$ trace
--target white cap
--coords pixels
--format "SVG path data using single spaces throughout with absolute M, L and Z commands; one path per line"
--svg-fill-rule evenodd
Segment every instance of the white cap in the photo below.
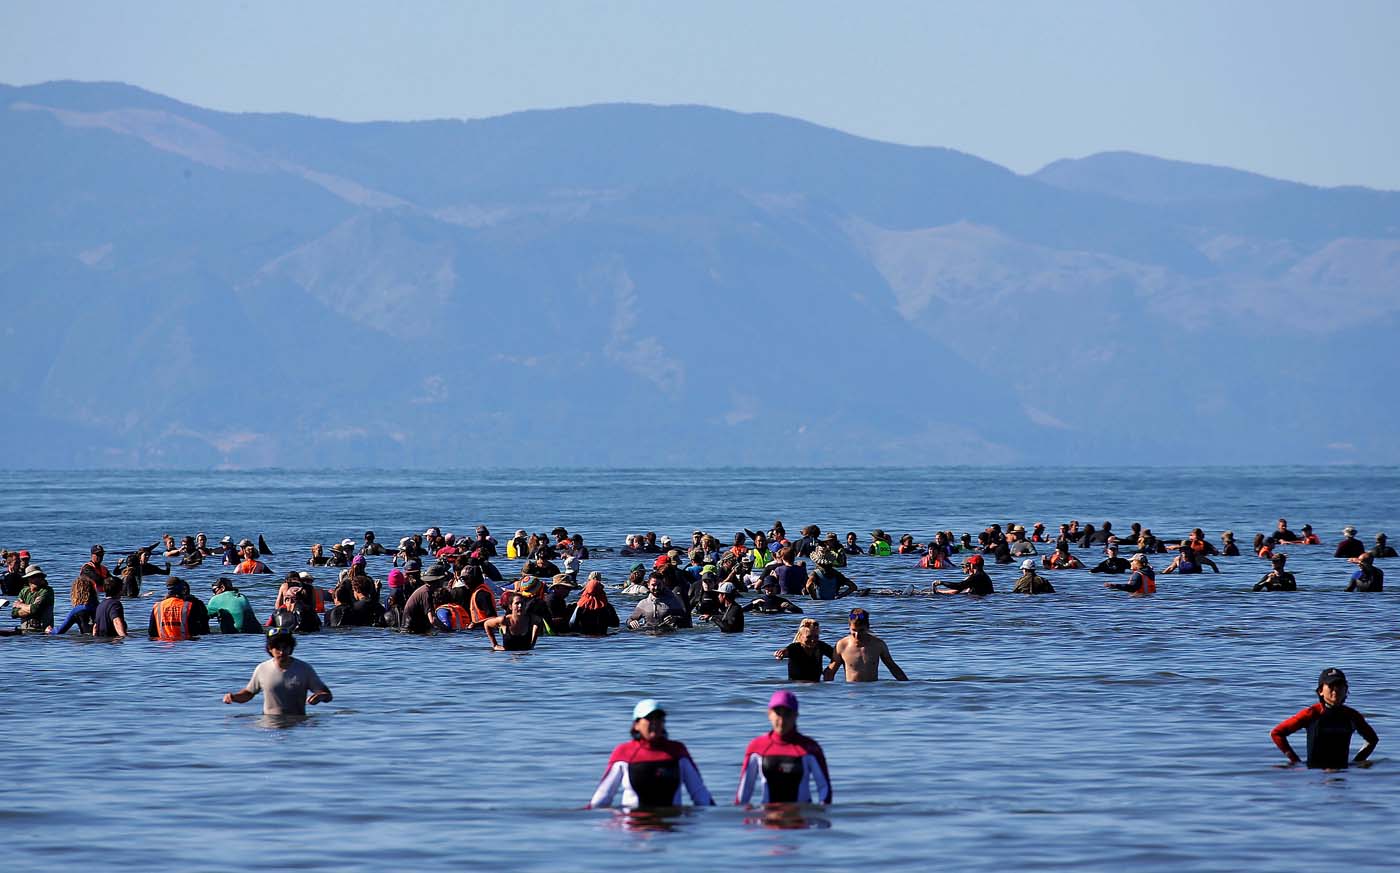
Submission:
M 658 701 L 650 697 L 639 702 L 634 706 L 633 713 L 633 720 L 644 718 L 658 712 L 664 713 L 664 709 Z
M 733 582 L 726 581 L 718 587 L 718 592 L 726 594 L 733 594 L 737 589 Z
M 1023 570 L 1027 570 L 1034 569 L 1035 563 L 1033 559 L 1026 559 L 1021 563 L 1020 568 Z
M 341 546 L 347 546 L 352 547 L 355 545 L 354 541 L 349 538 L 346 538 L 341 541 Z
M 662 536 L 660 539 L 660 543 L 663 545 L 669 545 L 673 542 L 669 536 Z

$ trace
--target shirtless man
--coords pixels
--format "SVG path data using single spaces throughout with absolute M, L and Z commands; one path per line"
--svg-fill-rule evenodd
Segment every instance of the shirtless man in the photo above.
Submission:
M 827 681 L 834 680 L 837 670 L 844 666 L 848 682 L 877 681 L 879 665 L 882 661 L 896 680 L 907 681 L 907 677 L 903 670 L 894 662 L 884 641 L 869 631 L 870 615 L 864 608 L 855 608 L 849 613 L 850 633 L 837 642 L 833 659 L 824 672 L 823 678 Z

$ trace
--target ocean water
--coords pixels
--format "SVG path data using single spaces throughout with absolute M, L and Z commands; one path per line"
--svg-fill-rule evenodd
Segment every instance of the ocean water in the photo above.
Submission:
M 1057 596 L 969 598 L 876 596 L 802 605 L 834 643 L 849 607 L 862 604 L 912 681 L 798 686 L 802 729 L 825 746 L 836 792 L 833 806 L 769 812 L 730 804 L 745 743 L 767 729 L 764 701 L 787 680 L 771 653 L 791 640 L 797 618 L 752 616 L 741 636 L 700 629 L 659 638 L 625 632 L 607 639 L 545 638 L 533 653 L 492 653 L 480 633 L 413 638 L 375 629 L 305 635 L 296 651 L 330 683 L 336 698 L 293 727 L 264 723 L 259 704 L 222 705 L 264 656 L 259 637 L 212 637 L 180 644 L 1 637 L 5 679 L 0 705 L 11 775 L 0 810 L 5 870 L 115 864 L 150 871 L 236 868 L 613 870 L 642 864 L 694 868 L 1065 869 L 1233 870 L 1269 864 L 1387 867 L 1400 846 L 1393 818 L 1400 805 L 1400 657 L 1396 594 L 1344 594 L 1349 565 L 1330 556 L 1343 525 L 1400 533 L 1400 469 L 940 469 L 146 473 L 0 473 L 0 547 L 29 548 L 53 580 L 62 614 L 70 580 L 94 541 L 114 555 L 166 533 L 267 537 L 275 571 L 304 567 L 308 545 L 376 531 L 385 543 L 432 525 L 466 533 L 483 521 L 502 539 L 516 528 L 579 530 L 592 546 L 617 547 L 626 533 L 653 530 L 685 541 L 694 527 L 719 532 L 816 523 L 837 533 L 975 531 L 991 522 L 1140 521 L 1160 534 L 1233 529 L 1244 544 L 1284 515 L 1295 529 L 1310 521 L 1327 545 L 1287 548 L 1301 592 L 1251 593 L 1266 563 L 1251 557 L 1219 559 L 1221 574 L 1161 578 L 1157 597 L 1131 600 L 1085 572 L 1052 573 Z M 626 739 L 632 703 L 647 695 L 665 702 L 672 736 L 688 745 L 720 806 L 656 818 L 582 809 L 614 745 Z M 1352 700 L 1382 736 L 1372 767 L 1333 773 L 1284 768 L 1268 730 L 1312 701 L 1317 672 L 1330 665 L 1350 674 Z M 917 569 L 915 558 L 854 558 L 846 572 L 862 585 L 900 589 L 950 575 Z M 632 560 L 602 554 L 585 564 L 619 583 Z M 265 618 L 278 576 L 243 588 Z M 181 573 L 203 597 L 220 566 Z M 128 620 L 142 630 L 150 602 L 127 602 Z M 1016 573 L 991 567 L 998 589 L 1008 591 Z M 1381 562 L 1400 587 L 1400 561 Z M 388 558 L 369 566 L 382 579 Z

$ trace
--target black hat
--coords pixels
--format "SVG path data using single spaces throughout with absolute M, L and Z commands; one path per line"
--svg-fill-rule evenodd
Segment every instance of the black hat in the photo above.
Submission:
M 1318 687 L 1340 684 L 1347 684 L 1347 680 L 1345 675 L 1342 670 L 1334 667 L 1322 670 L 1318 680 Z
M 406 573 L 419 572 L 421 569 L 421 560 L 414 558 L 406 560 L 404 568 Z

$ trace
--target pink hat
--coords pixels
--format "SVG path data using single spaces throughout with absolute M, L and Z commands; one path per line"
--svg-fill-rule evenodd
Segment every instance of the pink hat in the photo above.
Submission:
M 781 707 L 789 709 L 794 713 L 799 712 L 799 705 L 798 700 L 794 693 L 788 690 L 781 690 L 774 693 L 770 698 L 768 705 L 769 710 Z
M 398 587 L 403 584 L 406 576 L 403 570 L 396 568 L 389 572 L 387 580 L 389 587 L 394 588 Z

